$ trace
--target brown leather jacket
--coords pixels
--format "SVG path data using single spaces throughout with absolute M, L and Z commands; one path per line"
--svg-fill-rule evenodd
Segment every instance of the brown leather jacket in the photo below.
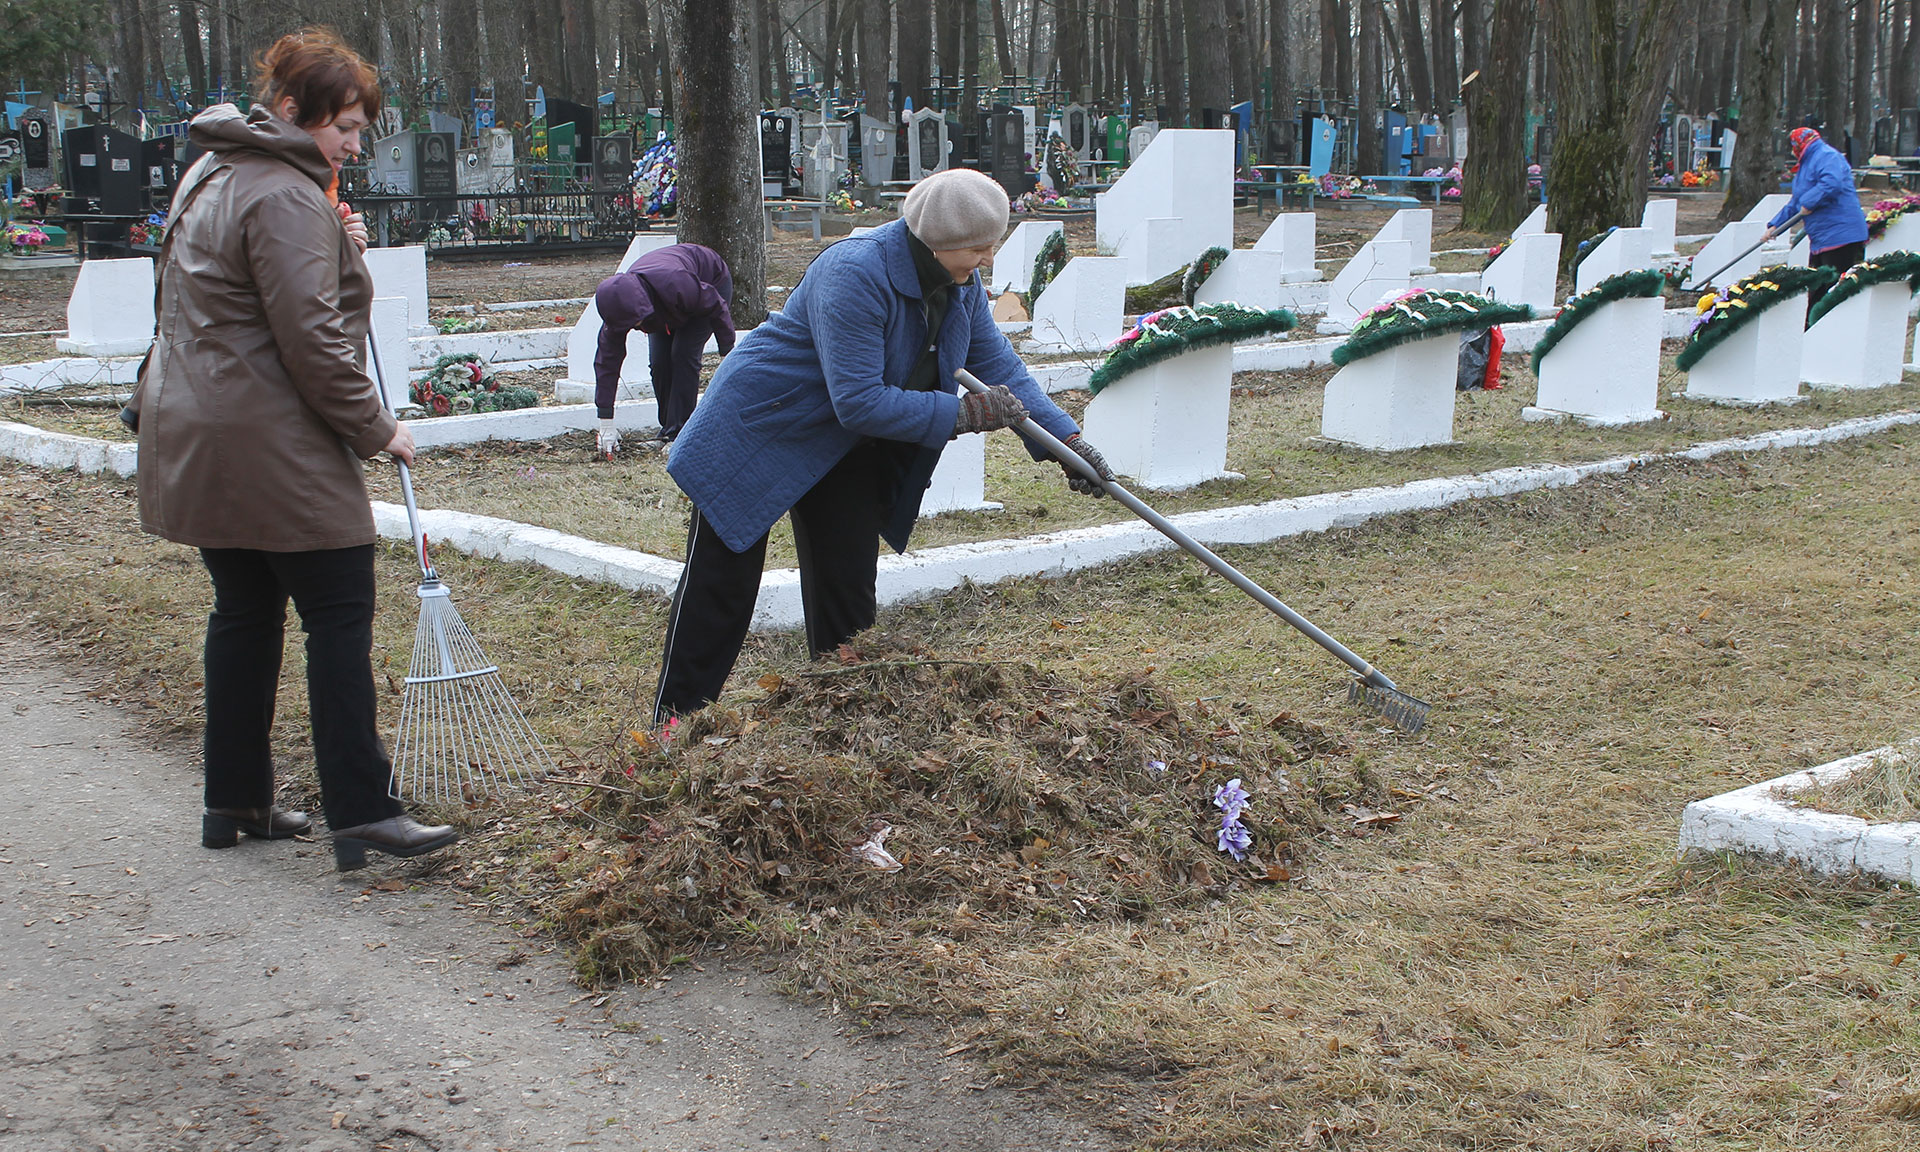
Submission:
M 397 426 L 361 365 L 369 325 L 372 279 L 325 193 L 333 178 L 331 167 L 307 133 L 256 108 L 246 117 L 230 104 L 204 110 L 191 124 L 192 139 L 210 151 L 182 179 L 159 259 L 156 340 L 141 370 L 133 402 L 139 425 L 138 492 L 143 529 L 189 546 L 292 552 L 359 546 L 376 540 L 361 463 L 389 444 Z

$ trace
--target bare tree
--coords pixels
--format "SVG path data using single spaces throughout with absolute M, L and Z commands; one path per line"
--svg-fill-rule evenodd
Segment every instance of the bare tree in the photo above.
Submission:
M 1358 0 L 1360 7 L 1360 26 L 1355 128 L 1355 163 L 1362 174 L 1381 174 L 1385 172 L 1383 138 L 1379 126 L 1381 88 L 1380 50 L 1382 45 L 1381 0 Z
M 1741 66 L 1738 81 L 1738 96 L 1741 109 L 1740 136 L 1726 196 L 1718 217 L 1725 222 L 1742 218 L 1762 197 L 1777 188 L 1779 175 L 1775 144 L 1780 128 L 1780 92 L 1786 54 L 1792 41 L 1786 34 L 1792 19 L 1793 0 L 1734 0 L 1733 10 L 1741 30 Z
M 678 233 L 680 240 L 712 248 L 728 262 L 734 283 L 733 314 L 740 327 L 751 327 L 765 319 L 765 250 L 760 190 L 760 160 L 752 48 L 753 0 L 662 0 L 661 11 L 673 62 L 674 81 L 680 111 L 677 123 Z
M 1854 34 L 1851 89 L 1852 133 L 1855 144 L 1854 160 L 1862 163 L 1873 151 L 1873 95 L 1872 91 L 1877 40 L 1879 0 L 1854 0 L 1852 17 Z
M 1479 73 L 1464 89 L 1469 125 L 1468 149 L 1462 172 L 1462 231 L 1505 234 L 1521 223 L 1528 211 L 1525 136 L 1526 82 L 1525 61 L 1534 30 L 1535 6 L 1532 0 L 1494 0 L 1490 31 Z
M 1201 111 L 1210 108 L 1224 113 L 1231 103 L 1231 71 L 1227 47 L 1226 0 L 1183 0 L 1187 49 L 1187 82 L 1190 119 L 1198 125 Z
M 1847 116 L 1846 85 L 1846 31 L 1845 0 L 1818 0 L 1818 51 L 1817 78 L 1822 132 L 1826 142 L 1845 153 Z

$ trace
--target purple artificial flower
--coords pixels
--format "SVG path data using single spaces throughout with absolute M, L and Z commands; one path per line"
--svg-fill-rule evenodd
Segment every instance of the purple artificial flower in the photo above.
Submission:
M 1237 823 L 1242 811 L 1250 801 L 1250 794 L 1244 789 L 1240 778 L 1235 778 L 1216 790 L 1213 803 L 1224 812 L 1225 821 L 1229 823 Z
M 1236 861 L 1243 861 L 1251 844 L 1251 833 L 1233 817 L 1226 817 L 1223 821 L 1217 837 L 1218 850 L 1229 855 Z

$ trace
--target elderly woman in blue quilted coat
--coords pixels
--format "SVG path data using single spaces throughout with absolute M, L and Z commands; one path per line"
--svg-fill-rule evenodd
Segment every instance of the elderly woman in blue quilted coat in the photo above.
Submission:
M 902 203 L 902 219 L 831 246 L 816 259 L 782 310 L 742 338 L 722 366 L 672 448 L 667 470 L 693 502 L 685 568 L 671 606 L 654 717 L 659 724 L 716 700 L 744 642 L 756 602 L 769 530 L 782 515 L 792 515 L 809 652 L 828 653 L 875 621 L 878 541 L 904 552 L 927 483 L 945 445 L 958 435 L 1011 427 L 1028 415 L 1110 478 L 1111 472 L 1068 415 L 1045 395 L 995 324 L 976 271 L 988 262 L 1008 223 L 1009 205 L 1001 186 L 979 172 L 953 169 L 922 180 Z M 989 393 L 959 395 L 954 373 L 964 367 L 989 385 Z M 1099 496 L 1099 486 L 1067 473 L 1074 490 Z M 1034 460 L 1049 459 L 1041 448 L 1027 444 Z

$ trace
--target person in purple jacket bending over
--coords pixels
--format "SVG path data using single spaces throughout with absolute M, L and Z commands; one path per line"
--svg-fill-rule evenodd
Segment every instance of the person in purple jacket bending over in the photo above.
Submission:
M 809 652 L 825 654 L 875 622 L 878 542 L 904 551 L 930 478 L 947 442 L 962 434 L 1012 427 L 1029 415 L 1111 479 L 1111 472 L 1071 419 L 1041 390 L 996 324 L 976 271 L 989 262 L 1009 223 L 1009 202 L 1000 185 L 980 172 L 954 169 L 924 178 L 903 200 L 902 219 L 834 244 L 816 258 L 782 310 L 748 333 L 721 366 L 668 456 L 668 472 L 692 501 L 685 567 L 671 605 L 653 717 L 657 725 L 715 701 L 733 667 L 753 616 L 770 528 L 784 514 L 792 518 Z M 964 367 L 990 386 L 988 393 L 959 395 L 954 373 Z M 1069 487 L 1095 496 L 1104 489 L 1069 472 Z M 1034 460 L 1050 459 L 1043 448 L 1027 443 Z
M 696 244 L 674 244 L 643 255 L 630 268 L 600 282 L 594 298 L 603 325 L 595 357 L 595 401 L 599 419 L 597 450 L 610 458 L 620 443 L 613 417 L 621 370 L 626 356 L 629 332 L 638 329 L 649 336 L 649 365 L 663 441 L 674 441 L 697 405 L 702 352 L 711 337 L 724 357 L 735 345 L 735 330 L 730 309 L 732 282 L 729 267 L 717 252 Z

